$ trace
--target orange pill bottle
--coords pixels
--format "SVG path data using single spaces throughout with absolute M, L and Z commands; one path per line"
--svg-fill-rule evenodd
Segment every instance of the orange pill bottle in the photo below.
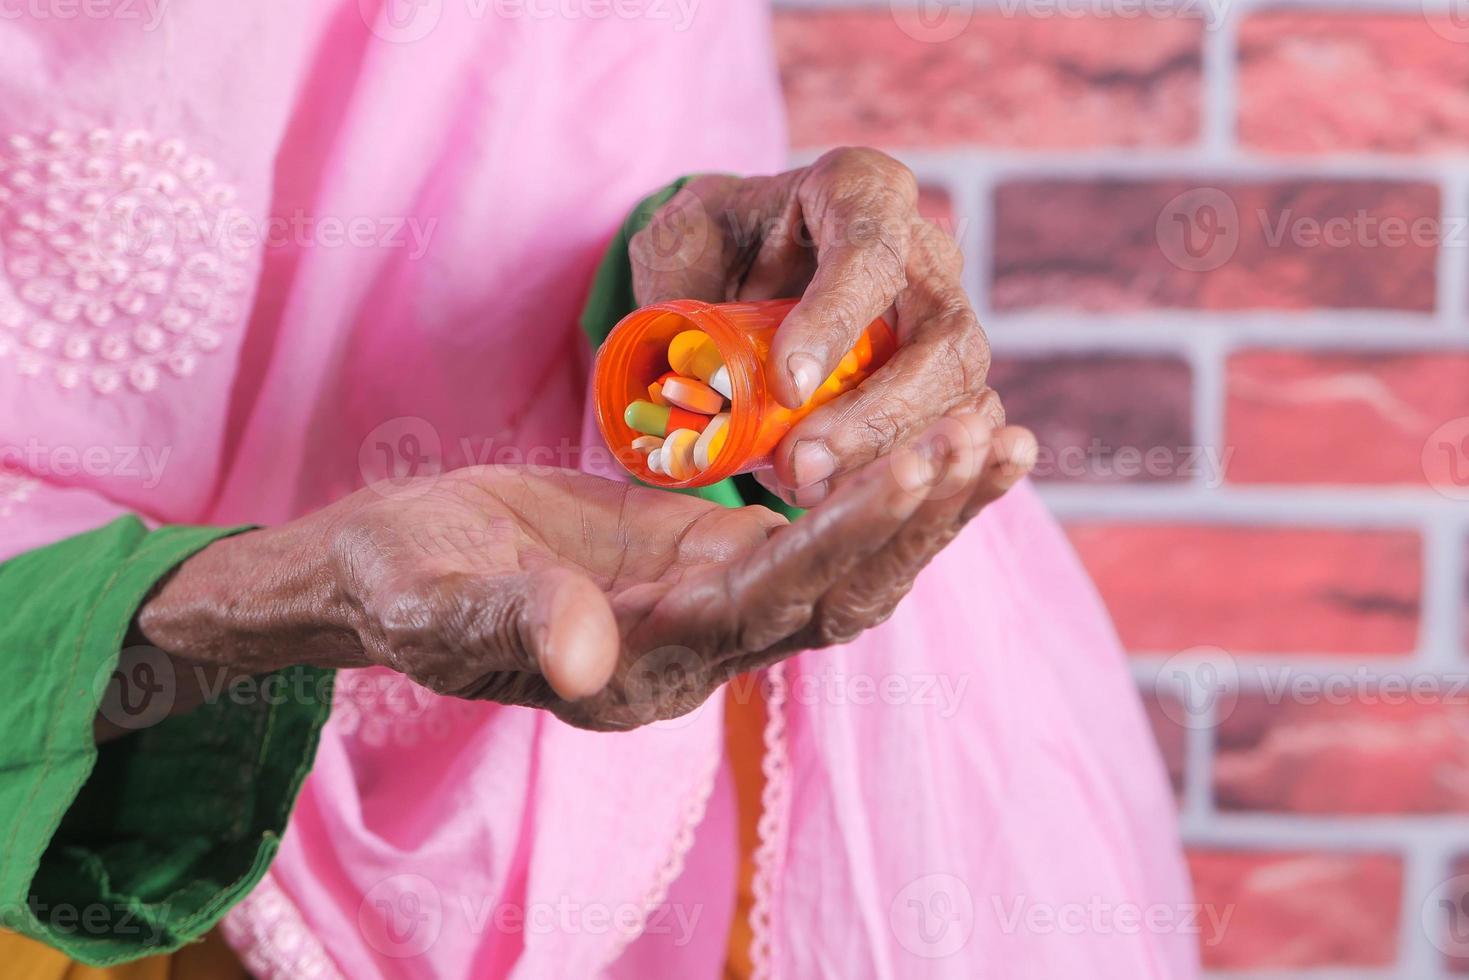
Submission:
M 708 486 L 737 474 L 770 466 L 772 449 L 798 421 L 820 405 L 856 387 L 890 358 L 897 347 L 894 331 L 882 317 L 871 323 L 836 369 L 803 406 L 792 410 L 777 402 L 769 388 L 769 350 L 777 328 L 798 302 L 793 299 L 712 304 L 693 300 L 678 300 L 641 308 L 620 321 L 601 346 L 595 363 L 593 393 L 598 423 L 604 439 L 618 461 L 637 478 L 656 487 L 679 488 Z M 632 440 L 642 434 L 625 424 L 624 411 L 632 401 L 648 398 L 648 385 L 668 370 L 667 352 L 671 339 L 690 328 L 702 331 L 715 343 L 729 372 L 731 384 L 730 418 L 724 445 L 707 469 L 681 481 L 649 470 L 644 455 L 631 447 Z

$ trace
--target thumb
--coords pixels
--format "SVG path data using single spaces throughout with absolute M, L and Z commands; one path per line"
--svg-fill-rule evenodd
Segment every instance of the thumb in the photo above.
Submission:
M 621 642 L 618 626 L 605 593 L 587 577 L 567 568 L 550 568 L 528 575 L 519 605 L 517 628 L 524 649 L 557 695 L 571 702 L 600 692 L 611 678 L 620 654 Z

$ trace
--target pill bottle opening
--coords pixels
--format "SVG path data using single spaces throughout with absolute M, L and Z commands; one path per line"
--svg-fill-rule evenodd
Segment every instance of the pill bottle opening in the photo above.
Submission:
M 617 462 L 644 483 L 666 488 L 691 488 L 711 485 L 747 469 L 747 447 L 753 443 L 759 423 L 757 406 L 764 403 L 764 384 L 757 356 L 740 329 L 711 304 L 682 300 L 647 307 L 629 315 L 615 327 L 599 351 L 594 371 L 594 399 L 599 427 Z M 730 373 L 731 388 L 729 429 L 722 450 L 706 469 L 683 481 L 650 470 L 645 455 L 632 448 L 632 440 L 641 435 L 626 423 L 622 411 L 633 401 L 647 398 L 648 386 L 669 370 L 667 355 L 669 344 L 676 335 L 689 329 L 701 330 L 713 341 Z

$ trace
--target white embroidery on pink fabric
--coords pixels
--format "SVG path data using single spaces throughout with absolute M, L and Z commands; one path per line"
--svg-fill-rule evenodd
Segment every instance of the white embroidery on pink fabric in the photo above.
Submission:
M 85 385 L 102 394 L 153 391 L 166 376 L 185 378 L 195 371 L 199 357 L 220 347 L 224 333 L 241 321 L 240 299 L 248 283 L 247 267 L 257 238 L 247 214 L 232 206 L 235 189 L 216 178 L 212 162 L 192 153 L 177 139 L 159 140 L 143 130 L 117 135 L 101 128 L 87 133 L 59 130 L 39 139 L 17 134 L 0 142 L 0 360 L 10 360 L 23 376 L 48 377 L 67 390 Z
M 0 469 L 0 520 L 10 517 L 18 507 L 26 502 L 39 484 L 38 480 L 20 473 Z
M 307 926 L 301 912 L 268 872 L 246 898 L 227 914 L 221 924 L 222 935 L 239 956 L 249 973 L 260 980 L 341 980 L 342 976 L 335 963 Z
M 759 842 L 754 856 L 755 866 L 752 884 L 753 900 L 749 918 L 752 934 L 751 951 L 752 977 L 757 980 L 774 976 L 776 957 L 775 914 L 776 894 L 786 849 L 790 787 L 785 711 L 787 688 L 784 663 L 777 663 L 767 670 L 767 721 L 764 733 L 764 755 L 762 765 L 765 781 L 761 802 L 762 810 L 757 826 Z

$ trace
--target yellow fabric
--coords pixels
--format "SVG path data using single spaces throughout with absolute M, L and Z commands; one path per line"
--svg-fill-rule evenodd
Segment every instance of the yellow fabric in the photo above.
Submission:
M 754 900 L 755 853 L 759 842 L 758 825 L 762 810 L 762 800 L 765 783 L 763 769 L 766 708 L 758 686 L 751 684 L 731 684 L 726 689 L 725 735 L 727 751 L 731 764 L 737 800 L 738 824 L 739 866 L 734 917 L 731 925 L 724 976 L 726 980 L 746 980 L 754 974 L 750 953 L 753 937 L 749 919 Z
M 0 930 L 0 958 L 6 980 L 250 980 L 237 958 L 215 929 L 199 942 L 186 946 L 174 953 L 157 955 L 110 967 L 92 967 L 74 961 L 62 952 L 19 934 Z

